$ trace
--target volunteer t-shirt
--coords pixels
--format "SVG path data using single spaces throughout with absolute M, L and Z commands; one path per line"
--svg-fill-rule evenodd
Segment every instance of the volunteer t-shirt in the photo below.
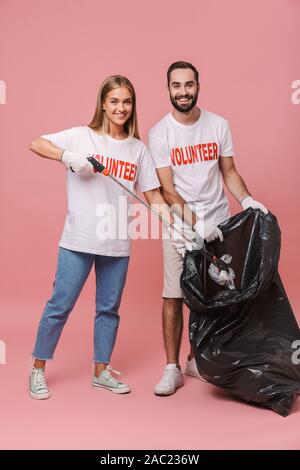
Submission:
M 67 185 L 68 209 L 63 231 L 59 244 L 62 247 L 72 250 L 108 256 L 130 256 L 130 238 L 127 230 L 129 221 L 126 206 L 130 207 L 132 199 L 125 190 L 109 178 L 99 173 L 78 172 L 74 173 L 67 168 Z M 43 135 L 42 137 L 50 141 L 62 149 L 93 156 L 105 166 L 113 176 L 132 191 L 137 190 L 143 192 L 154 189 L 160 186 L 152 159 L 146 146 L 139 140 L 133 137 L 129 137 L 123 140 L 117 140 L 107 135 L 100 135 L 87 126 L 78 126 L 52 134 Z
M 171 167 L 173 174 L 174 185 L 177 191 L 188 204 L 200 217 L 204 217 L 204 221 L 218 224 L 230 216 L 228 200 L 224 193 L 219 166 L 219 157 L 232 157 L 234 154 L 231 134 L 228 122 L 222 117 L 201 108 L 200 118 L 192 125 L 185 125 L 180 123 L 169 113 L 158 122 L 149 132 L 149 149 L 155 163 L 156 168 Z

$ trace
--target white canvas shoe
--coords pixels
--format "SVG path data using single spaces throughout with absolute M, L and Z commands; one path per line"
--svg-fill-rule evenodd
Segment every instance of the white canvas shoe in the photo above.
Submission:
M 155 395 L 163 395 L 165 396 L 173 394 L 179 387 L 183 386 L 183 375 L 181 371 L 176 364 L 167 364 L 165 367 L 163 376 L 159 383 L 155 386 L 154 391 Z
M 43 368 L 34 368 L 33 366 L 31 374 L 29 378 L 29 393 L 32 398 L 41 400 L 50 398 L 51 394 L 48 388 L 47 384 L 45 380 L 45 369 Z
M 127 393 L 131 391 L 130 387 L 126 384 L 121 382 L 112 375 L 111 372 L 118 374 L 116 375 L 121 375 L 119 371 L 114 370 L 109 364 L 105 370 L 100 373 L 99 377 L 94 375 L 92 381 L 92 386 L 108 390 L 114 393 L 120 394 Z

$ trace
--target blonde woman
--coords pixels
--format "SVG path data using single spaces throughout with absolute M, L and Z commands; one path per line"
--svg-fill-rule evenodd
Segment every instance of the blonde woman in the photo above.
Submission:
M 124 196 L 126 192 L 109 179 L 95 172 L 87 157 L 92 154 L 131 190 L 137 187 L 145 196 L 149 204 L 162 204 L 163 200 L 158 189 L 160 185 L 149 153 L 146 147 L 140 140 L 137 121 L 135 91 L 130 81 L 125 77 L 117 75 L 108 78 L 102 83 L 98 95 L 94 117 L 88 126 L 75 127 L 52 134 L 44 135 L 32 142 L 30 149 L 38 155 L 55 160 L 67 168 L 68 210 L 62 235 L 59 244 L 58 263 L 52 295 L 46 305 L 40 321 L 33 353 L 34 361 L 30 379 L 30 397 L 37 399 L 46 399 L 51 396 L 45 379 L 45 362 L 52 358 L 64 326 L 94 265 L 96 280 L 96 312 L 94 326 L 94 359 L 95 367 L 92 382 L 93 386 L 109 390 L 115 393 L 130 393 L 130 387 L 116 378 L 110 365 L 110 361 L 117 333 L 119 321 L 118 311 L 125 282 L 130 253 L 130 240 L 118 236 L 107 238 L 102 237 L 97 226 L 99 210 L 102 204 L 108 204 L 118 213 L 119 196 Z M 111 223 L 116 223 L 113 210 Z

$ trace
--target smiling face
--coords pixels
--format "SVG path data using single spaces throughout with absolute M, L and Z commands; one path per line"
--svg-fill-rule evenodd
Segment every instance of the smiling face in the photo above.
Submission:
M 194 106 L 196 105 L 198 96 L 199 89 L 199 85 L 196 81 L 194 71 L 188 68 L 180 69 L 180 68 L 172 71 L 170 76 L 169 87 L 170 101 L 171 99 L 172 104 L 176 110 L 183 113 L 191 111 Z
M 125 87 L 120 87 L 112 90 L 107 93 L 104 100 L 102 104 L 102 109 L 104 110 L 109 123 L 115 126 L 123 128 L 125 124 L 130 117 L 132 113 L 133 109 L 133 100 L 132 95 L 129 89 Z

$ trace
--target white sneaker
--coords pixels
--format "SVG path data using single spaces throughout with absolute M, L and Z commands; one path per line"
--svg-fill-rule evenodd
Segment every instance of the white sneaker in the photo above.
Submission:
M 196 362 L 194 357 L 190 359 L 189 360 L 189 355 L 187 358 L 185 372 L 186 375 L 192 376 L 206 382 L 206 381 L 200 374 L 197 367 Z
M 94 375 L 92 381 L 92 386 L 95 387 L 103 388 L 118 394 L 129 393 L 131 390 L 128 385 L 121 382 L 113 376 L 111 374 L 112 371 L 118 375 L 121 375 L 121 373 L 115 370 L 109 365 L 107 365 L 106 369 L 100 373 L 99 377 Z
M 166 396 L 175 393 L 177 388 L 183 386 L 183 375 L 181 371 L 176 364 L 167 364 L 165 367 L 163 376 L 159 383 L 155 387 L 153 392 L 157 395 L 164 395 Z
M 29 378 L 29 393 L 32 398 L 41 400 L 50 398 L 51 394 L 48 389 L 47 384 L 45 380 L 45 369 L 43 368 L 34 368 L 33 366 L 31 374 Z

